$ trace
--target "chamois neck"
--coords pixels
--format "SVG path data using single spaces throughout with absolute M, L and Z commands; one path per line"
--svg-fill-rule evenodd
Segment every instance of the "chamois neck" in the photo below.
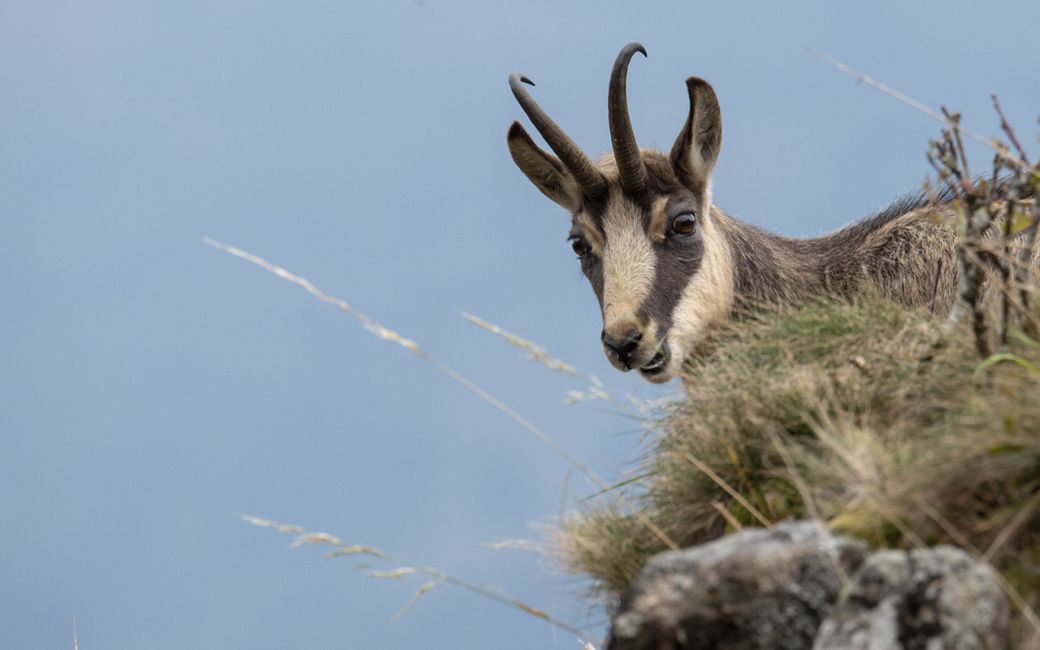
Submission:
M 812 294 L 821 290 L 820 255 L 807 244 L 809 240 L 800 240 L 772 234 L 730 216 L 714 207 L 712 213 L 730 248 L 733 266 L 734 290 L 734 309 L 738 311 L 746 309 L 786 303 Z

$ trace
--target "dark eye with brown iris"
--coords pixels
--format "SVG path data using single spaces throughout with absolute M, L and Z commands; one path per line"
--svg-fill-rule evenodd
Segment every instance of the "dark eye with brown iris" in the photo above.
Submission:
M 677 235 L 687 236 L 694 233 L 696 224 L 696 218 L 693 212 L 684 212 L 676 216 L 672 222 L 672 232 Z
M 572 237 L 570 241 L 573 251 L 580 257 L 586 256 L 590 250 L 586 241 L 580 237 Z

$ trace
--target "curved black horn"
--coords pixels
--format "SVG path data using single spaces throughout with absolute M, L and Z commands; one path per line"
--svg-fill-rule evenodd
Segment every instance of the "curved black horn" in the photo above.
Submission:
M 630 195 L 639 196 L 645 191 L 647 184 L 647 172 L 639 150 L 629 115 L 627 104 L 626 79 L 629 62 L 635 53 L 639 52 L 647 56 L 645 48 L 640 43 L 629 43 L 620 52 L 614 64 L 610 80 L 608 103 L 609 124 L 613 149 L 623 189 Z
M 512 73 L 509 78 L 510 87 L 518 102 L 552 150 L 556 153 L 587 196 L 591 198 L 601 198 L 607 191 L 607 183 L 604 177 L 585 154 L 545 112 L 530 95 L 523 84 L 535 85 L 530 79 L 517 73 Z

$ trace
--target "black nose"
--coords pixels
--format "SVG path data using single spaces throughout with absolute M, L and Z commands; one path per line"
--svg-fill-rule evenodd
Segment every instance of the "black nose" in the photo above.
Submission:
M 605 347 L 615 353 L 623 365 L 630 366 L 630 361 L 638 347 L 642 337 L 642 333 L 638 330 L 632 329 L 619 338 L 610 337 L 604 330 L 601 334 L 601 339 Z

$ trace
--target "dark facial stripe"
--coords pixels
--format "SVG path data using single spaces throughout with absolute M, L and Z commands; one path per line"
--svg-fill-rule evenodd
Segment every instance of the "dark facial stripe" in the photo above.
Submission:
M 652 317 L 660 324 L 658 329 L 661 335 L 670 326 L 671 314 L 679 300 L 686 282 L 699 268 L 702 251 L 699 234 L 693 236 L 693 240 L 682 243 L 672 242 L 653 233 L 652 214 L 655 197 L 667 198 L 663 221 L 669 223 L 675 209 L 681 206 L 696 211 L 697 201 L 693 193 L 679 185 L 673 174 L 668 160 L 664 155 L 643 155 L 649 174 L 648 191 L 634 204 L 637 209 L 632 216 L 639 220 L 654 252 L 655 281 L 636 316 L 641 320 Z M 604 303 L 605 279 L 602 260 L 598 255 L 605 244 L 604 220 L 608 206 L 607 202 L 593 203 L 586 199 L 581 208 L 572 214 L 571 236 L 582 236 L 596 249 L 597 255 L 587 255 L 582 260 L 582 271 L 588 278 L 602 310 Z M 667 225 L 656 230 L 664 230 Z
M 582 269 L 586 276 L 589 280 L 602 311 L 603 303 L 604 281 L 602 264 L 595 257 L 587 261 L 583 260 Z
M 671 233 L 671 223 L 675 216 L 684 212 L 692 212 L 700 219 L 692 195 L 679 194 L 671 196 L 665 209 L 665 235 L 664 240 L 653 245 L 655 256 L 655 280 L 653 288 L 641 307 L 639 316 L 656 321 L 658 338 L 663 338 L 671 327 L 673 314 L 687 284 L 700 268 L 704 254 L 704 245 L 699 222 L 693 235 L 682 236 Z

